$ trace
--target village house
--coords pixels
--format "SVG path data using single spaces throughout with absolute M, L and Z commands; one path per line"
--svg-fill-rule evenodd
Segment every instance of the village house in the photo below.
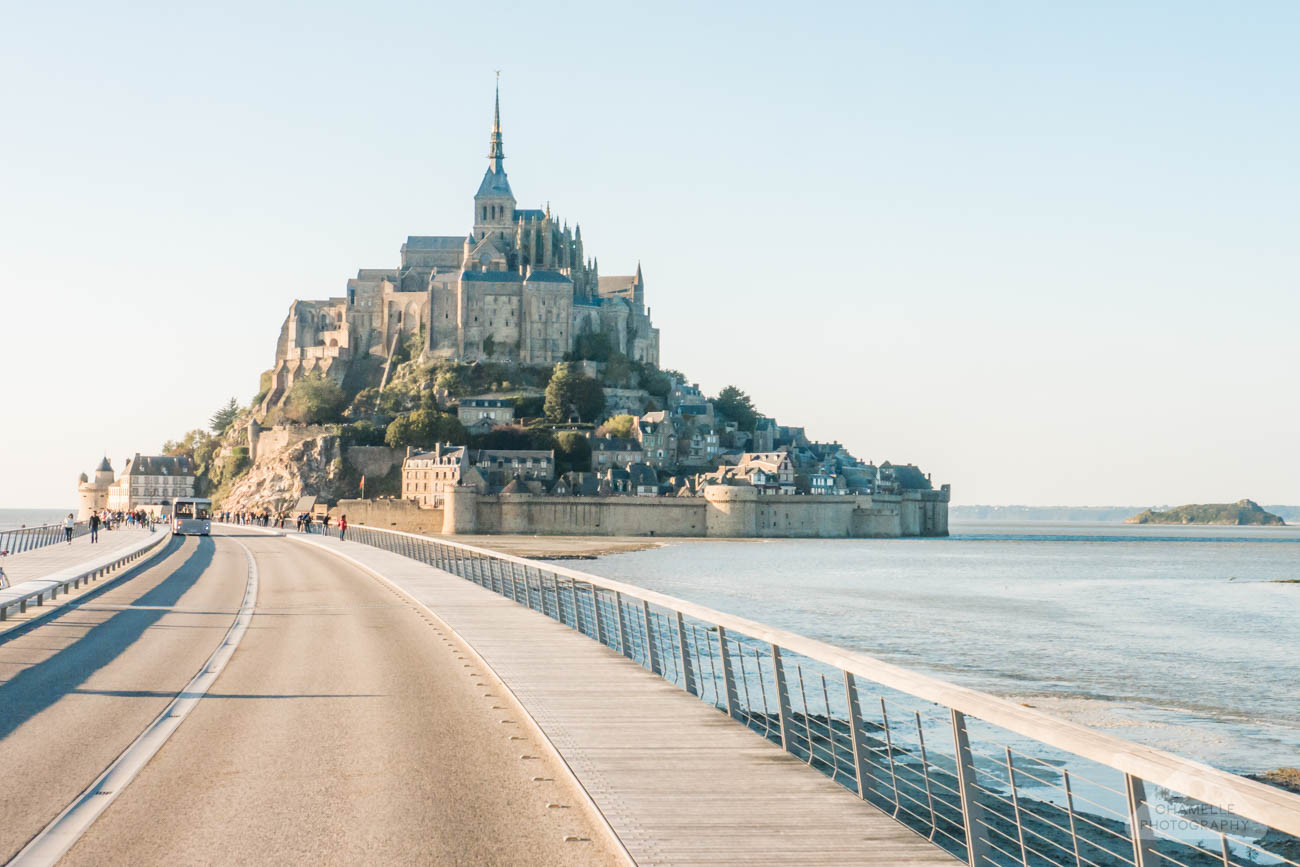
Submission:
M 601 472 L 610 467 L 624 467 L 644 460 L 644 452 L 640 443 L 634 438 L 615 437 L 606 435 L 602 437 L 591 437 L 589 441 L 591 449 L 591 464 L 593 471 Z
M 512 481 L 550 483 L 555 473 L 554 451 L 528 450 L 476 450 L 448 444 L 438 444 L 432 451 L 418 452 L 410 447 L 402 466 L 402 497 L 428 507 L 440 506 L 447 490 L 460 486 L 474 487 L 481 493 L 504 487 Z
M 678 431 L 676 419 L 665 411 L 657 411 L 641 415 L 634 427 L 634 434 L 640 444 L 644 454 L 644 461 L 654 467 L 672 469 L 676 467 L 678 448 Z
M 492 398 L 464 398 L 459 403 L 457 414 L 459 421 L 468 429 L 475 431 L 492 428 L 496 426 L 512 424 L 515 420 L 514 407 L 512 401 Z
M 108 486 L 107 508 L 114 511 L 134 511 L 142 508 L 154 514 L 165 513 L 177 497 L 195 497 L 195 469 L 192 459 L 186 456 L 143 456 L 137 453 L 127 463 L 121 475 Z

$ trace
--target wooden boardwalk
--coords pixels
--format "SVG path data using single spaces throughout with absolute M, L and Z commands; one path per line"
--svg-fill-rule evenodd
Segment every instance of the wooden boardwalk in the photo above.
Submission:
M 314 536 L 297 538 L 341 553 L 381 574 L 427 606 L 474 648 L 546 733 L 638 864 L 784 865 L 797 864 L 953 865 L 958 861 L 758 735 L 615 652 L 546 617 L 448 573 L 375 548 Z

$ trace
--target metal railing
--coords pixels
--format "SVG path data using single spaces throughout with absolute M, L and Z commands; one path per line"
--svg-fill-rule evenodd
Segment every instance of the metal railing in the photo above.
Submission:
M 0 553 L 11 555 L 66 541 L 65 527 L 62 523 L 0 530 Z M 73 539 L 89 533 L 89 526 L 87 521 L 77 521 L 73 529 Z
M 8 620 L 10 610 L 17 608 L 20 613 L 25 613 L 30 602 L 42 607 L 47 599 L 56 600 L 60 592 L 67 593 L 113 572 L 123 566 L 138 559 L 169 538 L 169 534 L 156 532 L 151 529 L 149 537 L 144 537 L 146 544 L 124 551 L 119 554 L 61 571 L 52 577 L 27 580 L 0 590 L 0 621 Z
M 362 526 L 351 526 L 346 539 L 393 552 L 453 573 L 579 631 L 698 697 L 842 785 L 962 861 L 981 865 L 1132 865 L 1300 865 L 1300 796 L 1062 720 L 1010 701 L 956 685 L 821 642 L 621 582 L 445 540 Z

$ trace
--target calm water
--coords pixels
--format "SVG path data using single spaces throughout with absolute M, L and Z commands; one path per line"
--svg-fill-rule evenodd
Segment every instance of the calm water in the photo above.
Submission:
M 929 540 L 790 540 L 684 543 L 570 565 L 799 632 L 972 687 L 1015 698 L 1085 724 L 1236 771 L 1249 772 L 1300 763 L 1300 584 L 1272 583 L 1280 579 L 1300 579 L 1300 528 L 1131 527 L 1120 524 L 970 524 L 954 524 L 952 538 Z
M 63 509 L 0 509 L 0 529 L 10 529 L 22 526 L 32 527 L 44 524 L 60 523 L 70 511 L 76 513 L 76 508 Z

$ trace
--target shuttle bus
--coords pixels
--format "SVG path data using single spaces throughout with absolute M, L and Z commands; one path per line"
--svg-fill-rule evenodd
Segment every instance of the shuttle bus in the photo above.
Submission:
M 174 502 L 172 509 L 172 531 L 174 535 L 209 535 L 212 500 L 203 498 L 177 498 Z

